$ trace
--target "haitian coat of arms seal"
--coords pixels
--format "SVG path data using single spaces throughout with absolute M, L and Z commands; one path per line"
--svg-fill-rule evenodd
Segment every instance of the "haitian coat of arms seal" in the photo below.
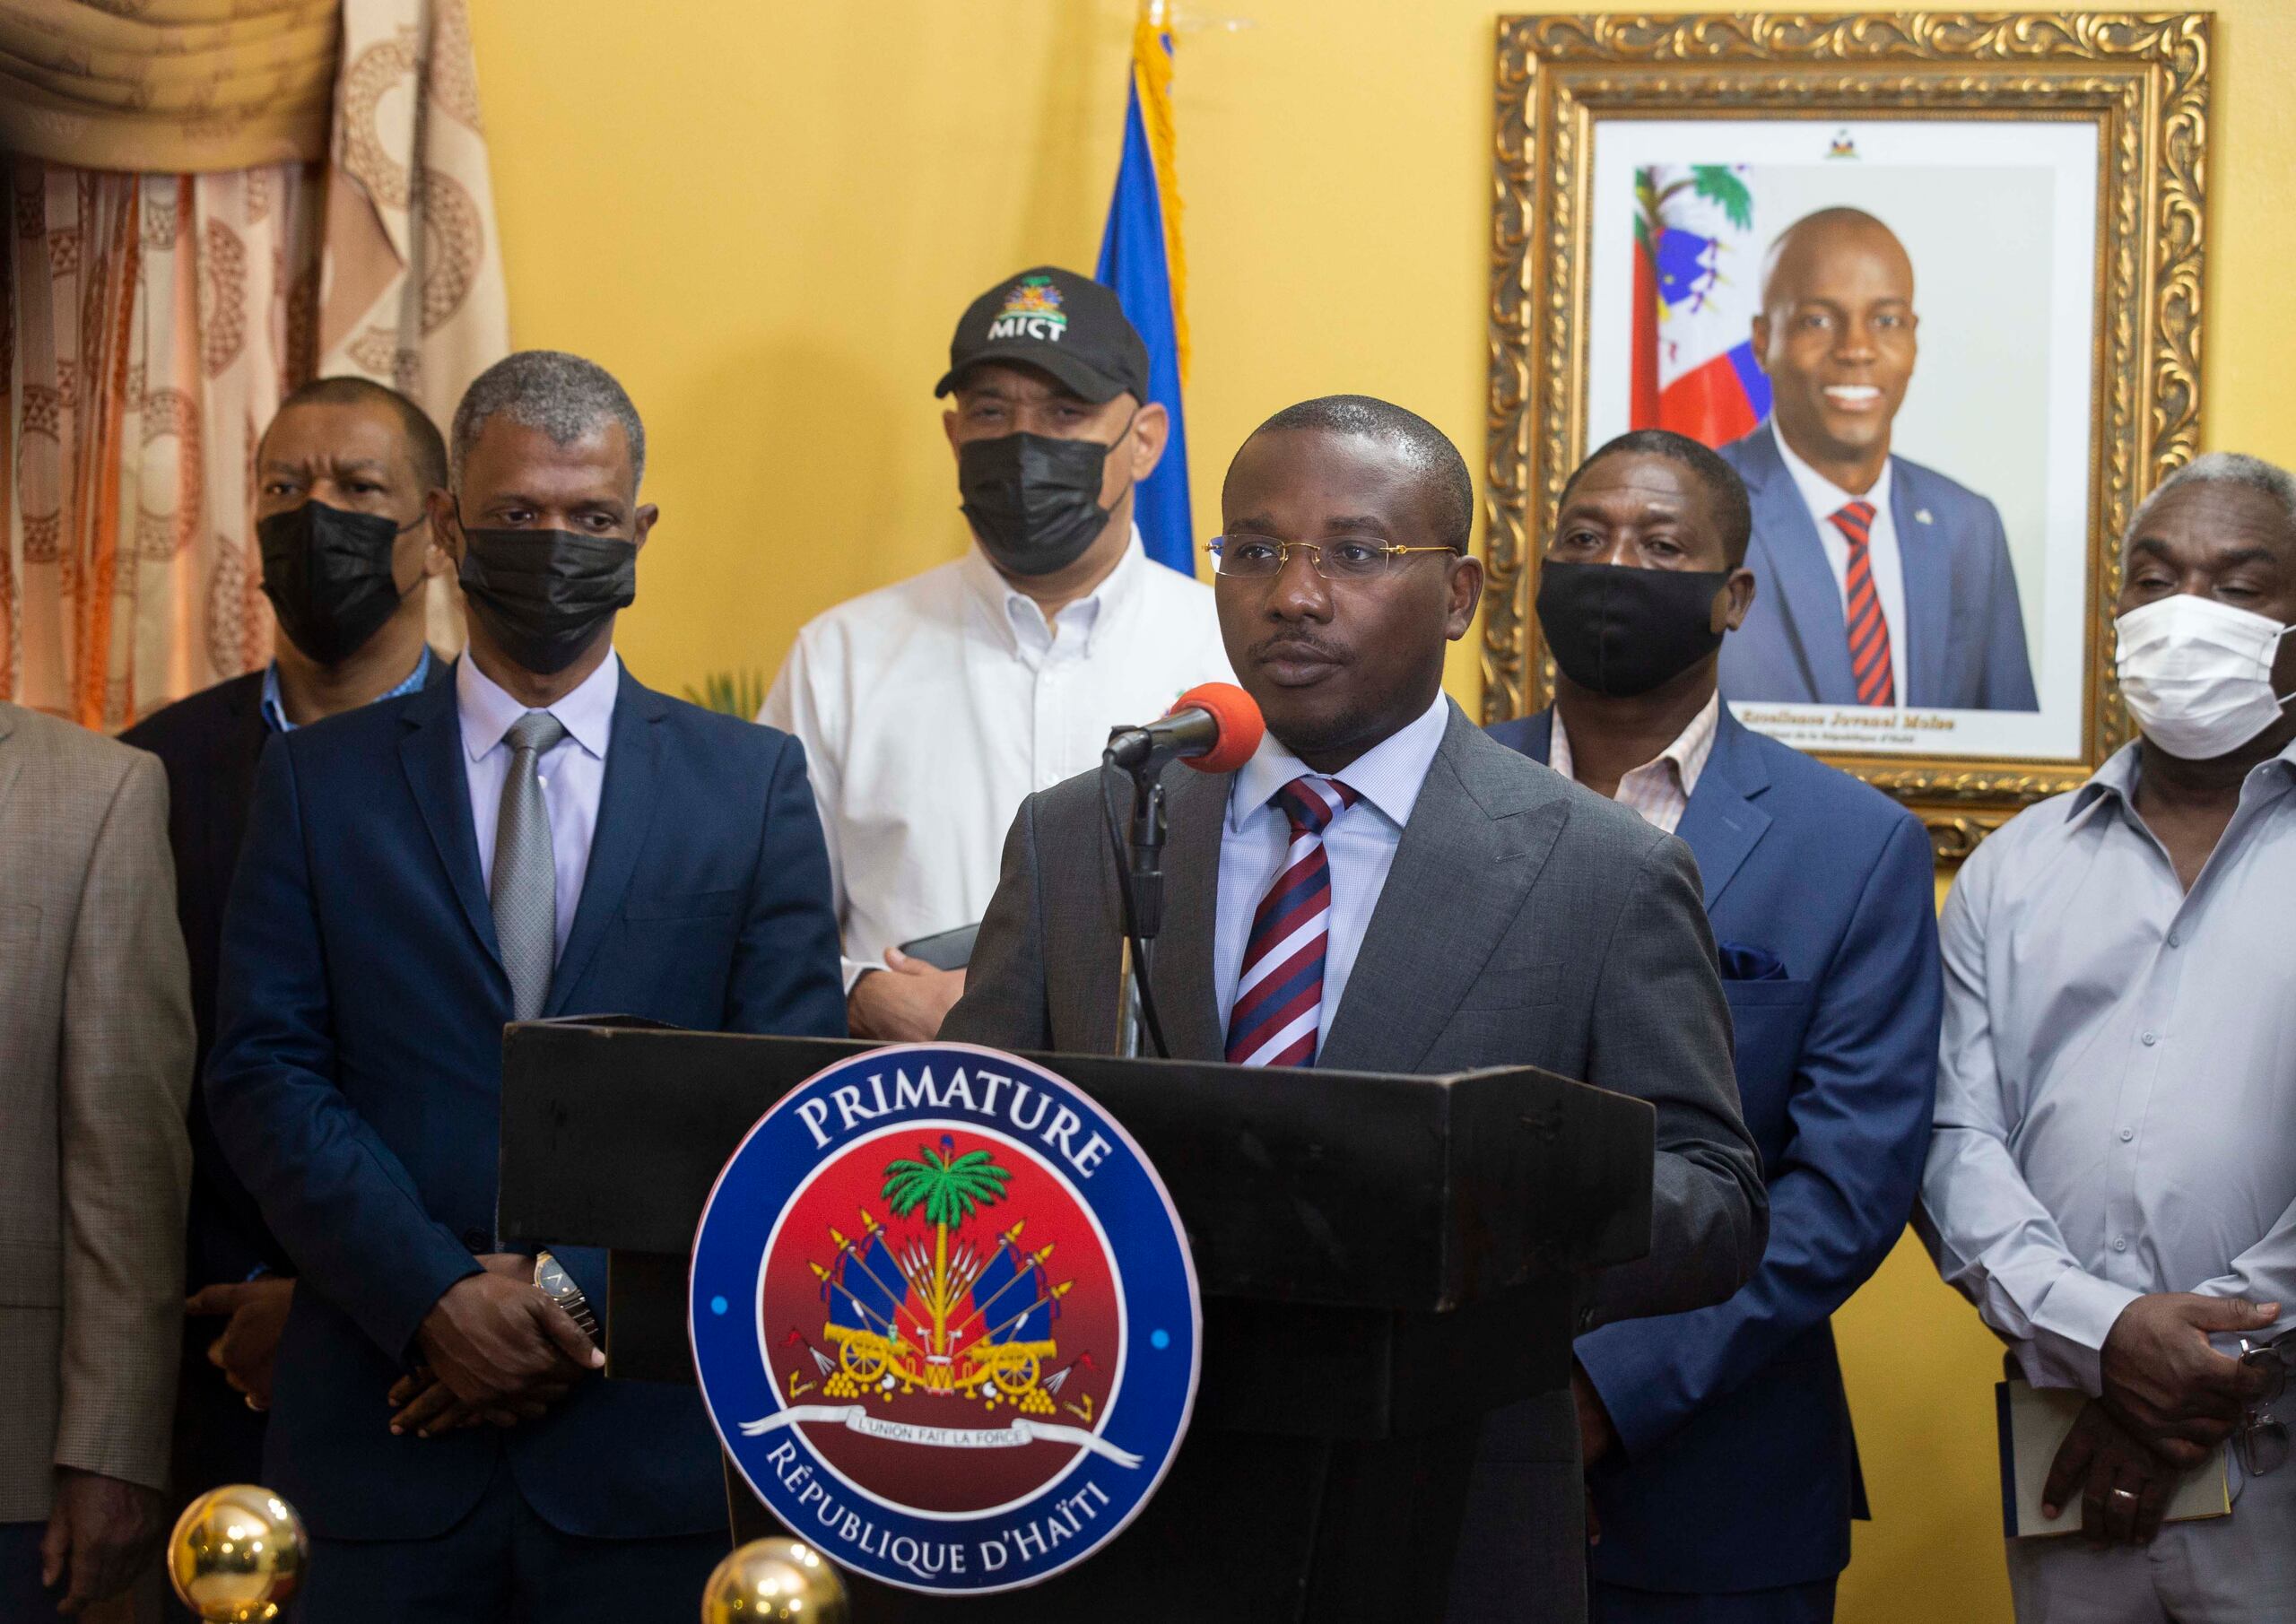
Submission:
M 689 1323 L 705 1402 L 726 1448 L 760 1497 L 794 1533 L 843 1566 L 897 1585 L 941 1593 L 983 1594 L 1041 1581 L 1102 1547 L 1144 1507 L 1176 1455 L 1193 1403 L 1200 1359 L 1202 1312 L 1182 1227 L 1153 1167 L 1112 1117 L 1065 1080 L 1017 1057 L 967 1045 L 935 1044 L 880 1048 L 837 1064 L 788 1093 L 759 1121 L 719 1176 L 695 1239 Z

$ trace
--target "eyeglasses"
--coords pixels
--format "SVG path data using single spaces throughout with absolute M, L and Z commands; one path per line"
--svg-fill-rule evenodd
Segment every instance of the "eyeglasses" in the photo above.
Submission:
M 2291 1445 L 2288 1421 L 2275 1417 L 2273 1409 L 2286 1394 L 2291 1367 L 2296 1365 L 2296 1335 L 2284 1334 L 2260 1343 L 2241 1338 L 2240 1363 L 2265 1374 L 2266 1386 L 2247 1409 L 2234 1437 L 2242 1464 L 2251 1477 L 2261 1477 L 2284 1465 L 2290 1457 Z
M 1361 580 L 1378 578 L 1388 572 L 1396 560 L 1414 553 L 1455 553 L 1457 549 L 1442 546 L 1403 546 L 1370 537 L 1338 537 L 1319 543 L 1291 542 L 1261 535 L 1241 534 L 1214 538 L 1209 544 L 1219 576 L 1262 579 L 1278 575 L 1293 553 L 1305 553 L 1318 576 L 1327 580 Z

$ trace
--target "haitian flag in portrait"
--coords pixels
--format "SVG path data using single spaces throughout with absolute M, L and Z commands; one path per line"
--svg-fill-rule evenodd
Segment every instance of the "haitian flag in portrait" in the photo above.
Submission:
M 1667 429 L 1718 447 L 1756 428 L 1770 410 L 1770 388 L 1751 345 L 1751 324 L 1760 306 L 1760 243 L 1754 233 L 1754 200 L 1736 165 L 1659 165 L 1638 169 L 1631 427 Z

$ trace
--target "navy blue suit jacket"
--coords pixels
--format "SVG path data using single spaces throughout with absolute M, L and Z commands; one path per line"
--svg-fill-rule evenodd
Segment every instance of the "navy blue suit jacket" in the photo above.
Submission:
M 2015 578 L 1999 512 L 1991 501 L 1920 464 L 1892 456 L 1892 508 L 1903 575 L 1906 625 L 1889 629 L 1903 645 L 1907 675 L 1900 703 L 1907 708 L 2033 710 L 2038 708 Z M 1725 699 L 1741 702 L 1857 704 L 1842 598 L 1816 528 L 1766 421 L 1752 432 L 1720 449 L 1748 486 L 1754 530 L 1747 560 L 1759 583 L 1748 621 L 1722 647 L 1720 684 Z
M 512 1008 L 476 847 L 454 684 L 442 683 L 281 736 L 265 750 L 224 925 L 218 1034 L 206 1082 L 217 1136 L 296 1265 L 301 1281 L 277 1359 L 265 1478 L 325 1537 L 412 1540 L 442 1533 L 474 1505 L 505 1455 L 526 1498 L 551 1524 L 578 1535 L 649 1538 L 724 1527 L 718 1445 L 693 1387 L 587 1379 L 539 1422 L 424 1438 L 391 1437 L 384 1393 L 408 1364 L 416 1329 L 439 1295 L 495 1246 L 501 1035 Z M 623 672 L 612 724 L 601 803 L 583 890 L 544 1014 L 630 1013 L 693 1029 L 843 1036 L 844 1007 L 826 854 L 799 744 L 783 734 L 669 699 Z M 604 1255 L 572 1248 L 561 1255 L 593 1304 L 604 1304 Z
M 259 669 L 192 694 L 152 714 L 120 736 L 123 742 L 161 756 L 169 780 L 170 842 L 176 866 L 178 919 L 187 949 L 196 1029 L 195 1073 L 201 1076 L 214 1040 L 216 986 L 222 917 L 248 814 L 257 765 L 272 731 L 261 712 L 265 670 Z M 194 1087 L 188 1119 L 195 1165 L 188 1220 L 187 1288 L 244 1281 L 258 1269 L 291 1273 L 291 1265 L 261 1219 L 260 1211 L 216 1146 L 203 1088 Z M 189 1334 L 203 1351 L 221 1327 L 216 1321 L 193 1321 Z M 447 681 L 451 667 L 433 656 L 425 686 Z
M 1596 1578 L 1650 1590 L 1705 1593 L 1760 1589 L 1831 1578 L 1849 1559 L 1849 1522 L 1866 1505 L 1829 1316 L 1879 1266 L 1908 1221 L 1928 1141 L 1942 1008 L 1931 847 L 1917 819 L 1870 786 L 1738 724 L 1725 707 L 1713 748 L 1677 831 L 1697 858 L 1735 1031 L 1735 1066 L 1744 1118 L 1762 1155 L 1771 1212 L 1766 1251 L 1752 1281 L 1722 1305 L 1684 1315 L 1615 1322 L 1578 1340 L 1576 1353 L 1610 1411 L 1623 1447 L 1591 1476 L 1603 1540 L 1589 1554 Z M 1492 727 L 1500 740 L 1544 763 L 1552 744 L 1551 712 Z

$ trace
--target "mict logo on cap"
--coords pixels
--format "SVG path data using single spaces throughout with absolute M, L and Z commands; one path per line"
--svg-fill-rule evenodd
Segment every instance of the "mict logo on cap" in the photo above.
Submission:
M 1148 396 L 1148 359 L 1145 345 L 1124 313 L 1114 291 L 1085 276 L 1057 267 L 1039 265 L 1002 281 L 974 300 L 958 324 L 950 349 L 950 368 L 935 386 L 936 397 L 956 390 L 968 369 L 984 363 L 1000 361 L 1038 368 L 1086 401 L 1099 405 L 1126 392 L 1144 403 Z

